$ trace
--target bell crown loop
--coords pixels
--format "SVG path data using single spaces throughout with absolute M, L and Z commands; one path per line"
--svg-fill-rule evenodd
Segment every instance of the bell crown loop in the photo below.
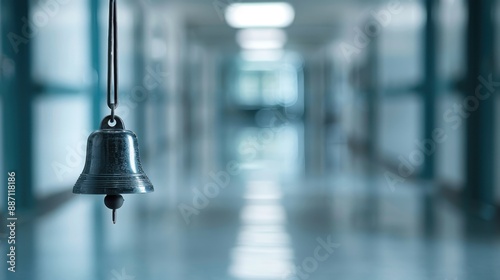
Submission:
M 100 127 L 100 129 L 114 129 L 118 130 L 119 129 L 121 130 L 125 130 L 125 126 L 123 121 L 120 117 L 116 115 L 112 116 L 113 115 L 107 115 L 102 121 Z

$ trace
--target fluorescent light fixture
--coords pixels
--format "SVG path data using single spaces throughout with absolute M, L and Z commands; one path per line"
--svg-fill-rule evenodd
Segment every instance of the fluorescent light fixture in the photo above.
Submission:
M 244 29 L 239 31 L 236 36 L 236 39 L 241 48 L 246 49 L 282 49 L 287 39 L 286 33 L 280 29 Z
M 246 61 L 251 62 L 272 62 L 281 60 L 283 58 L 284 52 L 283 50 L 246 50 L 241 52 L 241 58 Z
M 293 22 L 295 14 L 293 7 L 289 4 L 285 2 L 271 2 L 269 3 L 236 3 L 228 6 L 225 12 L 225 17 L 227 22 L 231 27 L 238 28 L 265 27 L 287 27 Z
M 240 43 L 240 46 L 244 49 L 260 49 L 264 50 L 265 49 L 280 49 L 283 47 L 283 43 L 279 41 L 273 40 L 264 40 L 262 41 L 251 41 Z

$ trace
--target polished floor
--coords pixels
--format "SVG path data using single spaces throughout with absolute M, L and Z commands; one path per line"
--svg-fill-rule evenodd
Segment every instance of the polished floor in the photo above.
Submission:
M 156 187 L 155 194 L 127 196 L 124 207 L 118 211 L 118 224 L 112 225 L 110 211 L 105 208 L 101 196 L 77 196 L 53 212 L 22 224 L 18 229 L 18 257 L 16 273 L 5 272 L 6 279 L 57 280 L 101 279 L 105 280 L 160 279 L 185 280 L 323 279 L 446 280 L 473 279 L 500 279 L 500 237 L 492 222 L 485 222 L 472 215 L 467 215 L 436 194 L 431 184 L 404 183 L 393 189 L 388 187 L 381 171 L 367 168 L 363 160 L 350 156 L 346 146 L 335 153 L 344 155 L 329 175 L 304 176 L 299 146 L 301 129 L 291 126 L 275 132 L 262 143 L 253 146 L 252 152 L 237 154 L 252 134 L 263 135 L 258 128 L 249 127 L 232 130 L 227 156 L 223 157 L 221 167 L 197 179 L 173 178 L 160 167 L 168 166 L 168 155 L 149 165 L 150 176 Z M 6 272 L 6 263 L 1 263 L 1 268 Z

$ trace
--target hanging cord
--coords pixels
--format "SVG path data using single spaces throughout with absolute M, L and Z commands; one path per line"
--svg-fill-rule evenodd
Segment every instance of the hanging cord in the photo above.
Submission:
M 118 105 L 118 56 L 117 47 L 118 43 L 117 36 L 117 19 L 116 4 L 116 0 L 110 0 L 109 13 L 109 20 L 108 43 L 108 70 L 107 93 L 107 104 L 111 111 L 111 122 L 114 123 L 115 121 L 115 110 Z M 113 97 L 112 94 L 112 78 L 113 80 Z

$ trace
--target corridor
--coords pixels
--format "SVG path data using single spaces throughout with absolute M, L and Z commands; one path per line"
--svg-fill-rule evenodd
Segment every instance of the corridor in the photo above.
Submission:
M 1 55 L 0 60 L 0 144 L 2 183 L 0 194 L 0 279 L 25 280 L 305 280 L 341 279 L 350 280 L 431 280 L 500 279 L 500 178 L 495 171 L 500 161 L 498 118 L 498 34 L 500 2 L 492 0 L 410 0 L 372 1 L 316 0 L 312 1 L 93 0 L 0 0 Z M 114 174 L 122 170 L 149 177 L 155 192 L 142 191 L 146 183 L 130 179 L 132 191 L 123 191 L 124 205 L 116 211 L 116 224 L 112 220 L 112 211 L 103 204 L 104 194 L 117 195 L 111 184 L 122 186 L 127 174 Z M 107 86 L 116 89 L 108 69 L 118 72 L 117 107 L 111 112 L 123 120 L 125 130 L 102 121 L 111 111 Z M 108 193 L 79 192 L 72 188 L 95 174 L 95 189 L 109 183 Z M 110 9 L 116 3 L 117 50 L 109 47 Z M 106 142 L 105 132 L 118 134 L 127 129 L 138 137 L 122 136 L 118 142 Z M 109 173 L 93 174 L 92 163 Z M 117 67 L 107 62 L 115 56 Z

